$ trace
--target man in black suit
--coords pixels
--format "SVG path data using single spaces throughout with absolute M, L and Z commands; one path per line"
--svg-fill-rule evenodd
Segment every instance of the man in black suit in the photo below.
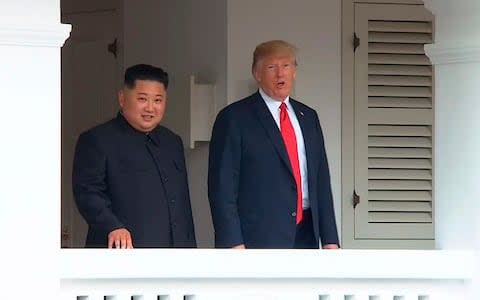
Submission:
M 208 191 L 214 226 L 216 247 L 225 248 L 319 248 L 319 240 L 325 249 L 335 249 L 339 247 L 330 182 L 330 177 L 322 132 L 317 114 L 313 109 L 289 97 L 296 74 L 296 48 L 285 41 L 276 40 L 263 43 L 257 46 L 253 55 L 252 73 L 260 89 L 251 96 L 229 105 L 217 115 L 211 137 L 209 158 Z
M 167 99 L 168 74 L 161 69 L 153 66 L 141 64 L 128 68 L 125 73 L 124 87 L 119 93 L 119 102 L 121 110 L 115 118 L 81 134 L 77 142 L 73 170 L 73 191 L 78 209 L 89 225 L 86 247 L 130 248 L 157 247 L 196 247 L 188 184 L 185 164 L 183 144 L 180 137 L 159 124 L 163 117 Z

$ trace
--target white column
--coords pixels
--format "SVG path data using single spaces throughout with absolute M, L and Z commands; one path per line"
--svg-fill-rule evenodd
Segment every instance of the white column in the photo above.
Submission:
M 435 66 L 435 114 L 436 130 L 435 134 L 436 164 L 435 188 L 436 206 L 436 244 L 438 249 L 467 249 L 480 250 L 480 91 L 480 0 L 426 0 L 425 4 L 436 16 L 435 43 L 426 47 L 427 54 Z M 472 286 L 480 286 L 478 273 Z M 477 296 L 471 298 L 476 299 L 480 290 L 476 290 Z
M 60 246 L 60 78 L 60 48 L 70 32 L 70 26 L 60 24 L 60 0 L 12 0 L 0 2 L 0 141 L 0 233 L 1 299 L 54 299 L 57 292 L 58 253 Z

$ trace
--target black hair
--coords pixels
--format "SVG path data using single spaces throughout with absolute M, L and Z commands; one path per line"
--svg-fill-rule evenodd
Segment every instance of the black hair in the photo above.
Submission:
M 126 69 L 124 77 L 124 85 L 130 89 L 135 87 L 136 80 L 149 80 L 156 81 L 163 84 L 166 90 L 168 86 L 168 73 L 161 68 L 146 64 L 138 64 L 130 67 Z

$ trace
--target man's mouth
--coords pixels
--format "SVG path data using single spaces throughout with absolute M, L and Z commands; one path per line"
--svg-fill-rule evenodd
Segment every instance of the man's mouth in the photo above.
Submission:
M 154 117 L 155 116 L 149 115 L 142 115 L 142 119 L 144 119 L 146 121 L 151 121 Z
M 285 86 L 285 82 L 283 81 L 279 81 L 281 82 L 277 82 L 276 86 L 279 88 L 283 88 Z

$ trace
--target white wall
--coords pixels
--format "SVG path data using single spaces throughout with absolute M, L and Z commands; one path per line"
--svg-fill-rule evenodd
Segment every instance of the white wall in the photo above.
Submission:
M 479 211 L 478 196 L 480 192 L 480 162 L 479 158 L 480 150 L 480 136 L 478 132 L 480 125 L 480 104 L 478 96 L 480 92 L 480 62 L 460 65 L 454 64 L 436 66 L 436 106 L 435 110 L 436 124 L 436 139 L 435 143 L 436 155 L 436 209 L 437 213 L 436 226 L 436 232 L 437 248 L 443 249 L 468 248 L 473 248 L 475 241 L 473 234 L 479 230 L 475 226 Z M 453 86 L 452 80 L 456 82 Z
M 435 138 L 436 160 L 435 190 L 436 202 L 436 247 L 440 249 L 473 249 L 476 253 L 475 273 L 471 286 L 471 299 L 477 299 L 480 291 L 480 205 L 478 198 L 480 191 L 480 138 L 478 133 L 480 108 L 479 98 L 480 90 L 480 35 L 478 29 L 480 22 L 480 2 L 476 0 L 449 1 L 445 0 L 425 0 L 425 5 L 436 15 L 436 35 L 434 44 L 426 46 L 426 51 L 435 65 L 435 95 L 436 99 L 435 114 L 436 127 Z
M 480 222 L 478 217 L 480 213 L 480 205 L 477 199 L 480 192 L 480 162 L 479 158 L 480 148 L 480 138 L 478 134 L 480 107 L 478 95 L 480 94 L 480 36 L 478 29 L 480 22 L 480 2 L 473 0 L 464 0 L 453 3 L 445 0 L 427 0 L 426 5 L 436 16 L 436 28 L 435 43 L 426 47 L 427 52 L 435 66 L 435 94 L 436 98 L 435 111 L 436 130 L 435 135 L 436 163 L 435 189 L 436 203 L 436 247 L 442 249 L 480 249 Z
M 257 89 L 251 74 L 252 53 L 256 45 L 264 41 L 274 39 L 284 39 L 299 47 L 297 77 L 294 95 L 297 99 L 315 109 L 319 115 L 326 141 L 327 153 L 331 171 L 333 192 L 338 226 L 340 233 L 341 185 L 341 40 L 341 1 L 335 0 L 300 0 L 296 1 L 286 0 L 245 0 L 241 1 L 229 0 L 228 8 L 228 104 L 247 96 Z

